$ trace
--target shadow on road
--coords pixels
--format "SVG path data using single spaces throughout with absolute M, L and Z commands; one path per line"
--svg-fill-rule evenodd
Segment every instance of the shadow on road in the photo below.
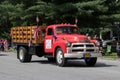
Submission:
M 85 63 L 84 61 L 78 60 L 69 60 L 66 65 L 65 67 L 87 67 L 88 69 L 88 67 Z M 44 65 L 48 64 L 52 65 L 57 66 L 56 62 L 54 61 L 55 62 L 50 62 L 47 60 L 34 60 L 29 63 L 35 63 L 46 64 Z M 91 66 L 94 68 L 95 67 L 109 67 L 118 66 L 116 65 L 110 64 L 106 64 L 101 62 L 97 62 L 95 66 Z M 91 68 L 91 67 L 90 66 L 90 68 Z
M 51 62 L 47 60 L 32 60 L 31 63 L 35 63 L 46 64 L 56 65 L 56 62 L 54 61 Z

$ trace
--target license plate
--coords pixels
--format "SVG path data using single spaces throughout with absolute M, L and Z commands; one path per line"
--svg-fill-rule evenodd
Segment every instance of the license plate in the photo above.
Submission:
M 86 58 L 90 58 L 91 57 L 90 53 L 85 53 L 84 56 Z

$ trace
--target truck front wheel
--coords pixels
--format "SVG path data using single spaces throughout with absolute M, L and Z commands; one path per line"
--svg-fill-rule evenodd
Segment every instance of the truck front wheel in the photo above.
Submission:
M 88 67 L 89 66 L 94 66 L 96 64 L 97 60 L 96 56 L 95 58 L 86 58 L 85 61 Z
M 30 62 L 32 57 L 32 55 L 28 54 L 27 50 L 23 47 L 20 47 L 18 55 L 18 60 L 19 58 L 20 62 Z
M 61 67 L 65 66 L 66 62 L 66 58 L 65 60 L 64 55 L 61 49 L 62 48 L 58 48 L 56 52 L 56 61 L 57 65 Z

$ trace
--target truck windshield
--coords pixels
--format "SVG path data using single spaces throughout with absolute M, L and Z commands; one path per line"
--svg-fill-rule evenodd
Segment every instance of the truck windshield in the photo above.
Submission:
M 56 33 L 59 34 L 79 34 L 79 31 L 77 27 L 67 26 L 61 26 L 56 28 Z

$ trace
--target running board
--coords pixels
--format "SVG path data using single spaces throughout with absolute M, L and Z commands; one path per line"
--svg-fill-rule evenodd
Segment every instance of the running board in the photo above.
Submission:
M 45 58 L 52 58 L 54 56 L 50 55 L 44 55 Z

